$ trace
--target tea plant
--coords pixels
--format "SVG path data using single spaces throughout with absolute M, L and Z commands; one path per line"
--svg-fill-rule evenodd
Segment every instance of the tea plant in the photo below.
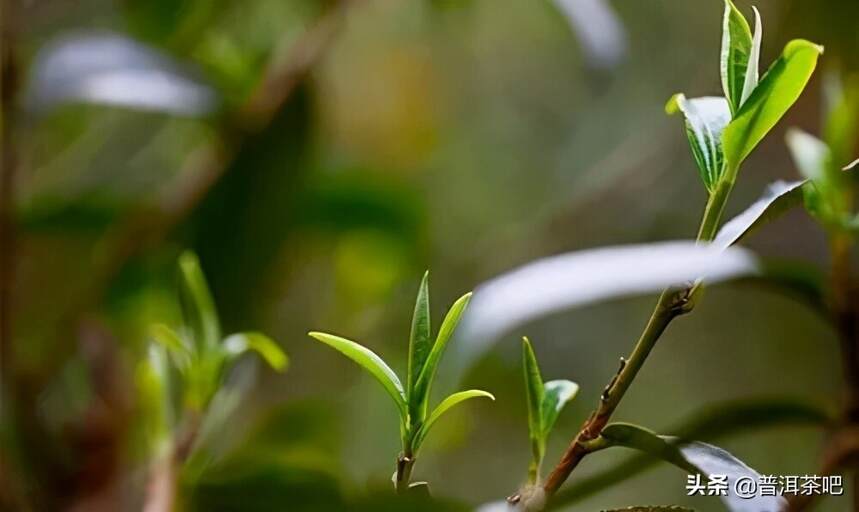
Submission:
M 329 334 L 318 332 L 308 333 L 311 337 L 335 349 L 367 370 L 385 389 L 396 405 L 399 415 L 402 452 L 397 458 L 396 469 L 392 479 L 398 493 L 411 488 L 426 488 L 426 483 L 411 483 L 411 474 L 420 448 L 431 428 L 442 415 L 455 406 L 469 399 L 482 397 L 494 400 L 493 394 L 480 390 L 471 390 L 455 393 L 447 397 L 430 413 L 428 407 L 431 389 L 441 358 L 471 298 L 471 293 L 464 295 L 453 304 L 444 319 L 434 342 L 431 332 L 428 271 L 424 276 L 420 285 L 411 326 L 407 380 L 405 388 L 396 374 L 378 355 L 356 342 Z
M 523 337 L 523 364 L 528 410 L 528 421 L 532 458 L 528 473 L 528 484 L 534 486 L 540 484 L 542 463 L 545 455 L 547 440 L 560 413 L 567 403 L 575 398 L 579 390 L 578 384 L 568 380 L 555 380 L 543 382 L 539 366 L 532 346 L 528 338 Z
M 166 459 L 166 466 L 155 470 L 168 473 L 167 478 L 175 478 L 176 468 L 186 461 L 195 447 L 203 420 L 210 411 L 213 399 L 221 389 L 228 370 L 241 356 L 249 352 L 255 352 L 275 370 L 284 371 L 288 364 L 287 356 L 274 341 L 261 333 L 253 332 L 236 333 L 223 338 L 215 305 L 197 258 L 193 253 L 185 252 L 179 257 L 179 300 L 182 312 L 183 324 L 177 331 L 163 324 L 153 326 L 152 333 L 153 344 L 149 349 L 149 360 L 137 376 L 144 406 L 148 406 L 146 417 L 149 422 L 148 431 L 157 459 Z M 173 395 L 181 396 L 180 416 L 174 424 Z M 171 382 L 172 368 L 179 377 L 178 382 Z M 152 477 L 156 480 L 165 477 L 157 474 Z
M 665 245 L 626 249 L 608 249 L 588 255 L 558 257 L 517 270 L 478 289 L 478 320 L 473 322 L 496 334 L 489 325 L 514 303 L 525 306 L 526 313 L 516 316 L 517 322 L 564 307 L 607 297 L 638 293 L 659 281 L 637 278 L 638 273 L 654 272 L 670 286 L 661 295 L 646 326 L 628 359 L 623 359 L 619 372 L 610 380 L 597 405 L 561 459 L 542 484 L 542 493 L 520 492 L 508 500 L 526 510 L 537 510 L 562 504 L 564 499 L 552 499 L 584 457 L 612 446 L 626 446 L 650 453 L 694 473 L 709 474 L 715 461 L 731 469 L 731 481 L 751 470 L 726 452 L 702 443 L 687 443 L 661 436 L 634 425 L 610 423 L 612 416 L 663 333 L 674 319 L 692 311 L 701 299 L 704 277 L 721 266 L 724 271 L 724 260 L 712 259 L 713 269 L 697 268 L 698 278 L 689 280 L 691 265 L 675 271 L 669 265 L 696 253 L 688 245 Z M 672 97 L 665 108 L 668 114 L 682 113 L 686 135 L 708 196 L 696 239 L 700 252 L 727 250 L 768 218 L 767 208 L 757 205 L 721 229 L 723 212 L 744 161 L 796 101 L 812 75 L 823 48 L 805 40 L 792 40 L 761 78 L 758 71 L 762 36 L 761 18 L 755 9 L 756 26 L 753 34 L 749 23 L 731 0 L 726 0 L 723 21 L 720 73 L 724 97 L 688 98 L 681 93 Z M 780 510 L 785 506 L 781 497 L 759 497 L 751 501 L 759 510 Z M 548 286 L 532 293 L 524 289 L 526 277 L 531 283 L 542 282 Z M 729 508 L 740 509 L 735 495 L 724 497 Z M 580 282 L 589 283 L 591 288 L 585 291 L 579 289 Z M 620 284 L 625 277 L 631 278 L 625 286 Z M 524 294 L 510 293 L 521 288 Z M 531 308 L 529 301 L 540 305 Z

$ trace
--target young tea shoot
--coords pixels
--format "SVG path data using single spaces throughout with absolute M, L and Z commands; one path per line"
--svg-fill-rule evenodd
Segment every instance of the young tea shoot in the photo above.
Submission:
M 398 376 L 382 358 L 361 344 L 341 337 L 319 332 L 308 333 L 311 337 L 335 349 L 364 368 L 381 384 L 393 400 L 399 413 L 402 451 L 397 460 L 397 468 L 393 478 L 397 492 L 403 492 L 411 487 L 426 486 L 422 483 L 411 484 L 411 474 L 419 450 L 431 428 L 443 414 L 455 406 L 469 399 L 482 397 L 494 400 L 493 394 L 480 390 L 471 390 L 455 393 L 445 398 L 430 414 L 428 404 L 432 385 L 443 353 L 454 332 L 471 297 L 471 293 L 464 295 L 453 304 L 445 317 L 435 338 L 432 338 L 428 281 L 427 272 L 420 285 L 411 326 L 407 380 L 405 387 Z

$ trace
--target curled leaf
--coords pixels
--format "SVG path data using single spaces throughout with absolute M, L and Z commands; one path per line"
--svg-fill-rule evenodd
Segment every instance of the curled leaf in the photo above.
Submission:
M 684 116 L 687 137 L 702 179 L 708 191 L 712 192 L 724 172 L 725 166 L 721 139 L 723 131 L 731 120 L 731 115 L 727 99 L 718 97 L 707 97 L 688 99 L 682 94 L 675 94 L 666 105 L 666 112 L 670 114 L 681 112 Z
M 753 39 L 750 27 L 746 19 L 741 12 L 737 9 L 732 0 L 725 0 L 720 61 L 721 76 L 724 93 L 729 102 L 732 114 L 740 108 L 748 68 L 753 46 Z
M 270 338 L 260 333 L 251 332 L 249 333 L 240 333 L 231 335 L 224 340 L 223 347 L 226 353 L 232 357 L 236 357 L 249 351 L 253 351 L 257 353 L 274 369 L 278 371 L 284 371 L 289 363 L 288 358 L 281 348 Z
M 555 380 L 544 383 L 544 395 L 542 407 L 542 425 L 544 438 L 547 438 L 562 410 L 569 401 L 573 400 L 578 393 L 579 389 L 579 385 L 569 380 Z

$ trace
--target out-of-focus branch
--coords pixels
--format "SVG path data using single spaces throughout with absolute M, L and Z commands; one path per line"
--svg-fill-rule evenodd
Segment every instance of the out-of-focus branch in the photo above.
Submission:
M 13 217 L 17 160 L 14 143 L 15 105 L 19 79 L 18 67 L 15 51 L 15 0 L 3 0 L 0 4 L 0 387 L 5 395 L 8 391 L 8 380 L 11 369 L 13 355 L 12 338 L 12 291 L 14 278 L 15 256 L 15 241 Z

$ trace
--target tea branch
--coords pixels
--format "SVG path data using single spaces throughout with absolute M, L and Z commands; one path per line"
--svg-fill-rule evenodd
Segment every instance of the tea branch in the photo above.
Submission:
M 675 318 L 692 311 L 699 299 L 702 288 L 699 282 L 680 289 L 668 289 L 663 291 L 647 324 L 629 357 L 609 383 L 601 397 L 599 403 L 573 440 L 559 462 L 543 484 L 543 489 L 548 497 L 553 496 L 585 456 L 601 447 L 597 440 L 644 364 L 660 337 Z M 720 224 L 722 215 L 733 185 L 733 180 L 722 180 L 710 196 L 706 205 L 697 238 L 699 242 L 709 242 L 713 240 Z M 509 501 L 516 502 L 518 496 L 512 496 Z

